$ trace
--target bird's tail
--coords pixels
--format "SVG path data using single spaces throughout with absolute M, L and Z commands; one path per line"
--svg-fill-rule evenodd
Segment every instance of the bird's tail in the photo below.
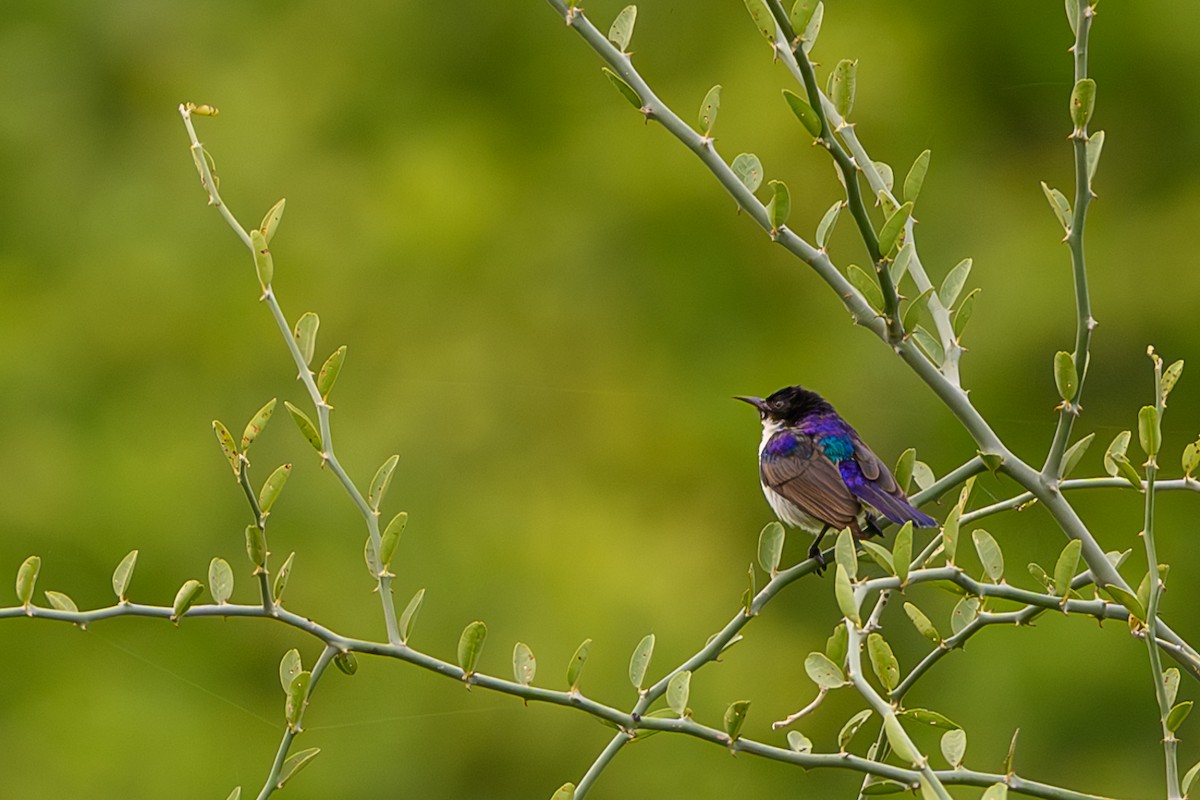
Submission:
M 915 508 L 902 497 L 897 497 L 881 490 L 869 482 L 865 482 L 860 486 L 852 487 L 852 492 L 875 508 L 892 522 L 899 525 L 910 521 L 917 527 L 937 527 L 938 523 L 935 519 Z

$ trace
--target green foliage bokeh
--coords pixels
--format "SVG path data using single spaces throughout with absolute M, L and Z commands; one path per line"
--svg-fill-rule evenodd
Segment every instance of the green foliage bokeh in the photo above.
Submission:
M 851 326 L 837 299 L 803 266 L 768 241 L 682 146 L 638 117 L 600 75 L 597 57 L 542 3 L 441 4 L 79 3 L 15 1 L 0 19 L 0 438 L 0 593 L 27 554 L 43 556 L 40 589 L 67 591 L 83 608 L 110 604 L 110 570 L 130 548 L 142 551 L 130 596 L 164 605 L 217 554 L 236 567 L 236 601 L 255 597 L 241 538 L 248 511 L 209 430 L 215 416 L 237 430 L 269 397 L 304 401 L 241 246 L 204 202 L 175 107 L 182 100 L 217 104 L 222 116 L 198 121 L 232 210 L 250 224 L 283 195 L 288 209 L 274 244 L 277 290 L 287 314 L 320 313 L 319 359 L 342 343 L 350 349 L 333 401 L 338 454 L 361 484 L 389 454 L 400 453 L 388 508 L 412 515 L 396 561 L 398 603 L 427 587 L 414 645 L 449 659 L 463 625 L 481 617 L 490 629 L 480 669 L 508 676 L 513 642 L 527 641 L 539 660 L 537 683 L 563 689 L 566 662 L 581 639 L 594 639 L 583 691 L 620 707 L 633 705 L 626 660 L 643 634 L 657 634 L 652 677 L 691 654 L 736 611 L 760 527 L 772 517 L 756 483 L 757 420 L 729 397 L 799 382 L 823 392 L 889 462 L 911 445 L 940 475 L 974 453 L 969 440 L 935 399 L 875 338 Z M 1067 253 L 1037 181 L 1070 185 L 1068 31 L 1059 2 L 827 2 L 817 60 L 860 59 L 854 119 L 869 151 L 901 174 L 925 147 L 934 155 L 917 214 L 923 259 L 935 281 L 965 255 L 983 291 L 965 341 L 964 379 L 973 400 L 1016 451 L 1039 463 L 1054 425 L 1053 351 L 1071 348 L 1074 321 Z M 283 707 L 275 664 L 294 645 L 311 665 L 315 644 L 265 621 L 186 620 L 181 627 L 131 618 L 76 629 L 22 619 L 1 624 L 0 797 L 224 797 L 236 783 L 256 792 L 277 745 Z M 1195 325 L 1200 275 L 1191 265 L 1200 206 L 1200 103 L 1190 94 L 1200 67 L 1200 6 L 1151 0 L 1103 4 L 1092 38 L 1092 71 L 1099 87 L 1095 127 L 1107 134 L 1087 236 L 1097 333 L 1079 433 L 1098 432 L 1079 474 L 1101 474 L 1099 453 L 1151 397 L 1146 345 L 1193 365 L 1173 395 L 1164 431 L 1166 478 L 1200 424 Z M 539 798 L 582 774 L 610 734 L 588 717 L 463 687 L 402 664 L 364 657 L 354 679 L 331 671 L 317 690 L 301 744 L 324 752 L 286 791 L 289 797 Z M 1021 774 L 1087 791 L 1142 797 L 1161 779 L 1157 719 L 1144 650 L 1120 626 L 1045 615 L 1034 630 L 990 630 L 938 666 L 908 700 L 939 709 L 968 729 L 967 765 L 997 771 L 1016 726 Z M 736 1 L 644 2 L 631 48 L 645 77 L 688 120 L 711 84 L 724 85 L 716 145 L 727 158 L 749 149 L 792 187 L 792 226 L 808 236 L 841 188 L 778 97 L 788 82 Z M 350 635 L 382 637 L 379 609 L 362 562 L 362 521 L 282 413 L 255 447 L 256 482 L 285 460 L 297 465 L 271 520 L 275 563 L 297 551 L 286 605 Z M 712 725 L 730 700 L 752 700 L 746 734 L 783 742 L 767 725 L 812 699 L 802 658 L 822 646 L 837 613 L 828 579 L 791 586 L 725 658 L 692 678 L 692 708 Z M 802 772 L 669 735 L 623 752 L 592 796 L 707 798 L 848 792 L 857 775 Z M 1172 567 L 1162 613 L 1184 637 L 1196 641 L 1194 495 L 1162 496 L 1158 552 Z M 1005 548 L 1011 581 L 1028 586 L 1024 563 L 1051 564 L 1064 539 L 1036 507 L 986 525 Z M 1127 575 L 1141 579 L 1140 498 L 1112 491 L 1079 499 L 1103 547 L 1135 550 Z M 836 696 L 800 727 L 826 752 L 854 705 Z M 896 604 L 888 611 L 897 658 L 909 669 L 924 651 Z M 843 219 L 830 250 L 842 267 L 865 257 Z M 586 9 L 603 29 L 624 3 L 597 0 Z M 950 597 L 922 596 L 945 629 Z M 784 563 L 803 557 L 805 536 L 792 536 Z M 1200 758 L 1185 724 L 1181 762 Z M 1004 498 L 1012 486 L 986 479 L 980 488 Z

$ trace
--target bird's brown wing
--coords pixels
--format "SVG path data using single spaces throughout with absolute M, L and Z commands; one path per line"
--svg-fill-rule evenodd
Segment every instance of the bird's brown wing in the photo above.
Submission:
M 823 455 L 807 436 L 793 434 L 797 445 L 785 454 L 774 455 L 765 452 L 761 461 L 761 477 L 764 484 L 811 516 L 837 530 L 851 525 L 862 507 L 846 486 L 836 466 Z

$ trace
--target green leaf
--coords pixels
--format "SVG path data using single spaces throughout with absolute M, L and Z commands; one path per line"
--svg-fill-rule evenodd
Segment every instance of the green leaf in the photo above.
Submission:
M 996 540 L 986 531 L 982 529 L 977 529 L 972 532 L 972 539 L 985 571 L 988 576 L 993 582 L 1000 583 L 1003 576 L 1004 565 L 1002 552 Z
M 1122 587 L 1112 584 L 1101 587 L 1103 591 L 1109 595 L 1116 602 L 1124 606 L 1129 613 L 1136 619 L 1142 622 L 1146 621 L 1146 612 L 1144 607 L 1135 595 Z
M 814 651 L 807 656 L 804 664 L 806 673 L 819 687 L 828 690 L 838 688 L 846 684 L 846 679 L 840 667 L 823 653 Z
M 381 536 L 380 555 L 380 566 L 384 569 L 388 568 L 397 548 L 402 533 L 406 526 L 408 518 L 407 512 L 401 512 L 392 519 Z
M 1094 178 L 1098 166 L 1098 162 L 1102 152 L 1105 136 L 1104 131 L 1098 131 L 1091 134 L 1085 146 L 1085 151 L 1087 172 L 1089 187 Z
M 63 593 L 51 590 L 45 590 L 44 594 L 51 607 L 56 610 L 74 613 L 78 613 L 79 609 L 75 602 L 67 595 Z
M 921 309 L 926 306 L 928 298 L 932 295 L 933 291 L 932 286 L 923 291 L 913 300 L 909 303 L 902 316 L 902 326 L 907 336 L 915 330 Z M 915 463 L 914 465 L 914 475 L 915 473 Z
M 305 438 L 314 448 L 319 453 L 323 453 L 323 448 L 320 434 L 310 418 L 303 411 L 287 401 L 284 401 L 285 406 L 289 412 L 293 420 Z
M 237 786 L 231 792 L 228 796 L 226 800 L 240 800 L 241 794 L 241 787 Z
M 629 666 L 629 677 L 633 686 L 640 692 L 642 688 L 655 644 L 655 638 L 654 634 L 647 634 L 639 643 L 633 652 Z
M 850 283 L 862 294 L 869 305 L 877 312 L 881 312 L 884 305 L 883 295 L 878 281 L 859 266 L 852 264 L 847 269 L 847 277 Z
M 305 365 L 310 363 L 314 355 L 317 333 L 320 323 L 318 315 L 313 312 L 305 312 L 296 323 L 293 334 Z
M 1149 610 L 1149 598 L 1151 587 L 1151 572 L 1147 571 L 1139 585 L 1136 593 L 1136 597 L 1142 608 Z M 1158 575 L 1160 582 L 1165 582 L 1169 569 L 1169 565 L 1161 564 L 1158 567 Z
M 914 720 L 940 729 L 957 729 L 961 727 L 943 715 L 938 712 L 922 708 L 914 708 L 910 709 L 905 709 L 901 714 Z
M 1058 351 L 1054 358 L 1054 376 L 1059 395 L 1065 402 L 1071 402 L 1075 397 L 1078 390 L 1078 375 L 1073 355 L 1064 351 Z
M 758 544 L 758 556 L 760 565 L 764 571 L 773 576 L 776 574 L 781 557 L 785 539 L 785 532 L 783 526 L 778 521 L 773 521 L 765 526 L 761 531 Z
M 838 742 L 839 752 L 845 752 L 849 743 L 857 732 L 872 714 L 872 710 L 868 708 L 860 711 L 855 714 L 844 724 L 839 733 L 838 738 Z
M 290 728 L 295 729 L 298 724 L 307 702 L 309 688 L 311 684 L 312 672 L 302 671 L 293 678 L 288 688 L 285 706 L 285 718 Z
M 279 604 L 287 584 L 294 560 L 295 553 L 292 551 L 279 569 L 273 581 L 272 595 L 275 603 Z
M 739 736 L 750 706 L 750 701 L 746 700 L 739 700 L 730 704 L 726 710 L 723 719 L 724 729 L 731 739 L 737 739 Z
M 264 533 L 257 525 L 252 524 L 247 526 L 245 533 L 246 547 L 246 551 L 249 558 L 256 566 L 256 570 L 254 574 L 258 574 L 265 562 L 266 554 L 266 549 Z
M 952 729 L 943 734 L 940 744 L 942 754 L 951 767 L 957 769 L 961 766 L 966 746 L 966 732 L 961 729 Z
M 884 162 L 876 161 L 873 166 L 884 185 L 876 192 L 877 204 L 885 218 L 889 216 L 899 209 L 900 205 L 890 193 L 894 175 L 890 166 Z
M 896 464 L 894 472 L 894 477 L 902 492 L 907 495 L 911 489 L 911 481 L 916 459 L 916 449 L 910 447 L 902 452 Z
M 890 574 L 894 575 L 896 572 L 896 568 L 894 564 L 892 553 L 882 546 L 869 540 L 864 540 L 859 543 L 863 548 L 866 554 L 877 564 Z
M 918 775 L 921 796 L 921 800 L 940 800 L 939 794 L 936 790 L 933 785 L 925 775 L 922 773 Z
M 936 477 L 933 471 L 928 464 L 922 461 L 918 460 L 914 466 L 913 478 L 917 486 L 921 491 L 927 489 L 936 482 Z
M 576 650 L 571 660 L 568 665 L 567 676 L 567 681 L 572 692 L 576 691 L 578 688 L 583 669 L 589 657 L 592 640 L 589 638 L 583 641 Z
M 263 218 L 259 229 L 262 233 L 267 244 L 272 240 L 277 230 L 285 209 L 286 199 L 282 198 L 275 204 L 271 208 Z
M 1181 465 L 1186 477 L 1191 477 L 1192 473 L 1200 466 L 1200 441 L 1186 445 L 1183 451 L 1181 459 Z
M 323 364 L 318 373 L 316 380 L 316 385 L 319 393 L 323 400 L 327 400 L 330 393 L 339 375 L 346 356 L 347 346 L 342 345 L 331 354 Z
M 903 188 L 903 196 L 906 201 L 915 203 L 922 187 L 930 165 L 931 151 L 927 149 L 917 156 L 904 181 Z
M 774 44 L 776 33 L 776 24 L 773 16 L 763 0 L 744 0 L 746 7 L 759 31 L 766 39 Z
M 371 482 L 368 494 L 368 503 L 373 511 L 378 511 L 384 495 L 391 481 L 393 473 L 399 459 L 399 455 L 392 455 L 378 469 Z
M 485 641 L 487 632 L 486 625 L 481 621 L 476 620 L 470 623 L 464 630 L 460 638 L 457 650 L 458 664 L 468 676 L 474 672 Z
M 536 673 L 536 659 L 530 647 L 519 641 L 514 647 L 513 658 L 514 680 L 522 686 L 528 686 L 532 684 Z
M 786 224 L 790 211 L 790 194 L 786 185 L 781 181 L 773 180 L 768 182 L 768 186 L 772 189 L 773 195 L 766 208 L 767 214 L 772 226 L 773 235 Z
M 825 648 L 825 654 L 832 663 L 839 667 L 845 662 L 848 651 L 848 633 L 845 625 L 838 623 L 834 628 L 832 634 L 828 637 Z
M 1056 217 L 1066 232 L 1070 230 L 1072 214 L 1070 204 L 1066 197 L 1058 190 L 1050 187 L 1043 181 L 1041 185 L 1049 203 Z
M 1065 0 L 1065 8 L 1069 24 L 1072 30 L 1072 34 L 1077 35 L 1079 0 Z
M 921 754 L 915 750 L 903 729 L 897 716 L 893 713 L 884 714 L 883 723 L 883 729 L 886 735 L 888 743 L 899 758 L 913 765 L 919 764 L 922 759 Z
M 891 272 L 894 282 L 898 285 L 907 272 L 912 259 L 915 253 L 915 245 L 911 242 L 905 242 L 898 252 L 893 261 Z
M 824 6 L 823 2 L 818 2 L 815 10 L 803 33 L 800 35 L 802 51 L 806 54 L 810 52 L 818 36 L 822 25 L 824 10 Z
M 569 782 L 562 785 L 552 796 L 550 800 L 574 800 L 576 786 L 572 783 Z
M 1065 478 L 1071 474 L 1085 454 L 1095 437 L 1095 433 L 1091 433 L 1078 441 L 1065 452 L 1060 473 L 1060 477 Z
M 872 668 L 883 687 L 890 693 L 899 684 L 899 665 L 891 648 L 881 634 L 873 632 L 867 636 L 867 648 Z
M 276 406 L 277 399 L 272 397 L 254 416 L 245 427 L 241 440 L 241 448 L 244 453 L 250 446 L 266 426 L 270 419 Z
M 955 563 L 960 524 L 960 517 L 964 506 L 960 503 L 953 508 L 947 515 L 942 527 L 943 545 L 947 564 Z
M 261 513 L 267 514 L 276 502 L 290 474 L 292 464 L 284 464 L 274 470 L 264 483 L 259 493 L 258 500 Z
M 893 547 L 893 561 L 895 565 L 895 573 L 903 585 L 907 580 L 912 559 L 913 527 L 912 521 L 908 521 L 901 527 L 896 536 Z
M 212 425 L 215 434 L 223 453 L 231 467 L 235 476 L 240 475 L 240 458 L 233 437 L 225 425 L 218 420 L 213 420 Z
M 968 279 L 973 263 L 972 258 L 964 258 L 948 273 L 938 291 L 938 297 L 944 307 L 951 308 L 957 300 Z
M 333 661 L 335 665 L 340 671 L 349 676 L 353 676 L 357 672 L 358 666 L 357 658 L 353 652 L 347 651 L 341 651 L 335 655 Z
M 886 256 L 896 247 L 905 226 L 912 213 L 913 205 L 912 201 L 907 201 L 894 213 L 887 218 L 879 232 L 879 245 L 880 253 Z
M 961 338 L 966 326 L 972 315 L 977 296 L 982 290 L 977 288 L 969 292 L 953 315 L 953 329 L 956 338 Z
M 785 89 L 783 93 L 784 98 L 792 112 L 813 137 L 820 137 L 822 128 L 820 118 L 807 101 L 795 93 Z
M 1200 774 L 1200 761 L 1189 769 L 1185 774 L 1181 782 L 1181 789 L 1185 798 L 1189 796 L 1190 790 L 1198 774 Z
M 195 580 L 188 580 L 179 588 L 173 603 L 173 611 L 171 619 L 178 623 L 203 592 L 204 586 Z
M 1094 110 L 1096 87 L 1095 81 L 1090 78 L 1084 78 L 1077 81 L 1073 88 L 1070 99 L 1070 114 L 1076 133 L 1080 134 L 1089 122 Z
M 399 619 L 400 637 L 402 642 L 406 644 L 411 635 L 412 629 L 419 611 L 421 607 L 425 593 L 425 589 L 423 588 L 417 591 L 410 600 Z
M 818 0 L 796 0 L 792 8 L 790 15 L 790 21 L 794 32 L 798 34 L 802 33 L 806 28 L 811 20 L 819 4 Z
M 643 105 L 642 100 L 636 91 L 622 78 L 614 72 L 606 67 L 602 67 L 602 71 L 609 80 L 628 101 L 636 108 L 641 109 Z
M 757 156 L 752 153 L 740 153 L 732 162 L 731 169 L 742 184 L 752 193 L 760 187 L 763 176 L 763 167 Z
M 920 609 L 910 602 L 904 602 L 904 609 L 916 629 L 921 635 L 935 644 L 940 644 L 942 640 L 934 625 L 929 619 Z
M 951 619 L 951 629 L 954 634 L 958 634 L 969 624 L 977 618 L 980 607 L 980 603 L 977 597 L 969 596 L 961 599 L 952 610 Z
M 839 607 L 843 615 L 857 625 L 861 626 L 861 619 L 849 577 L 843 565 L 839 563 L 836 567 L 835 576 L 835 596 Z
M 827 211 L 823 216 L 816 230 L 816 241 L 819 249 L 824 250 L 837 221 L 843 206 L 843 201 L 836 201 Z
M 836 64 L 829 77 L 828 86 L 828 94 L 838 114 L 844 119 L 849 115 L 853 107 L 856 90 L 856 74 L 858 64 L 857 60 L 843 59 Z
M 214 600 L 217 604 L 223 604 L 227 602 L 232 593 L 234 585 L 234 574 L 229 564 L 223 559 L 215 556 L 210 562 L 208 574 L 211 592 Z
M 1103 461 L 1106 472 L 1111 476 L 1116 477 L 1119 472 L 1119 467 L 1117 466 L 1116 459 L 1126 454 L 1131 439 L 1131 435 L 1130 431 L 1121 431 L 1110 444 L 1105 453 Z
M 115 594 L 121 603 L 127 602 L 126 594 L 136 563 L 139 551 L 135 549 L 129 552 L 119 563 L 115 569 L 112 578 L 112 586 Z
M 987 788 L 981 798 L 981 800 L 1007 800 L 1008 786 L 1002 783 L 997 783 Z
M 700 130 L 705 137 L 709 137 L 714 127 L 719 112 L 720 102 L 721 85 L 713 85 L 706 94 L 702 102 L 699 113 Z
M 1160 418 L 1157 408 L 1153 406 L 1145 406 L 1139 411 L 1138 420 L 1139 442 L 1144 452 L 1151 458 L 1155 457 L 1161 448 L 1161 433 Z
M 1163 370 L 1161 381 L 1161 400 L 1164 407 L 1167 405 L 1167 400 L 1170 393 L 1176 384 L 1183 371 L 1184 364 L 1184 360 L 1177 360 Z
M 279 675 L 281 686 L 286 695 L 295 677 L 303 671 L 302 661 L 298 650 L 293 648 L 285 653 L 280 662 L 279 667 Z
M 1030 574 L 1047 592 L 1054 593 L 1055 586 L 1053 580 L 1042 566 L 1034 562 L 1030 562 L 1027 567 Z
M 687 708 L 690 690 L 691 671 L 683 670 L 673 675 L 669 681 L 666 692 L 666 700 L 668 707 L 681 717 L 687 716 L 688 710 Z
M 1172 667 L 1164 671 L 1163 679 L 1167 702 L 1167 706 L 1173 706 L 1176 700 L 1181 678 L 1180 671 L 1176 668 Z
M 743 593 L 742 600 L 743 611 L 746 616 L 752 615 L 753 609 L 753 600 L 756 593 L 754 564 L 750 564 L 747 571 L 748 585 L 747 590 Z
M 944 352 L 940 342 L 925 328 L 918 324 L 913 330 L 912 335 L 914 340 L 922 351 L 930 360 L 936 366 L 940 367 L 944 360 Z
M 856 577 L 858 568 L 856 549 L 856 544 L 848 528 L 840 531 L 836 539 L 835 552 L 836 563 L 844 568 L 848 577 L 852 579 Z
M 270 285 L 273 279 L 273 257 L 269 249 L 267 239 L 261 230 L 250 230 L 251 245 L 257 277 L 264 291 Z
M 1082 542 L 1074 538 L 1066 544 L 1057 561 L 1054 570 L 1054 593 L 1061 597 L 1066 597 L 1070 590 L 1070 584 L 1076 572 L 1081 552 Z
M 626 52 L 633 33 L 636 19 L 637 9 L 635 5 L 628 5 L 620 11 L 611 26 L 607 37 L 621 52 Z
M 319 754 L 321 748 L 313 747 L 298 752 L 287 758 L 281 768 L 279 778 L 275 787 L 282 789 L 286 784 L 293 777 Z
M 1119 471 L 1120 477 L 1124 478 L 1130 485 L 1133 488 L 1139 492 L 1143 490 L 1141 478 L 1125 454 L 1114 458 Z
M 1193 701 L 1184 701 L 1172 707 L 1167 715 L 1166 724 L 1166 728 L 1173 733 L 1178 730 L 1192 710 Z
M 787 734 L 787 741 L 790 749 L 798 753 L 804 754 L 811 753 L 813 748 L 813 743 L 808 738 L 798 731 L 792 731 Z

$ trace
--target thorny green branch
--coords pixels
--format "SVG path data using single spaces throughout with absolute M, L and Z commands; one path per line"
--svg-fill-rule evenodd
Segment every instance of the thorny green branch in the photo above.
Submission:
M 636 715 L 593 700 L 576 691 L 556 691 L 528 685 L 477 672 L 466 674 L 460 667 L 401 644 L 370 641 L 344 636 L 307 618 L 278 606 L 269 614 L 260 605 L 206 604 L 187 609 L 184 618 L 257 618 L 284 624 L 316 637 L 327 645 L 318 664 L 327 664 L 336 652 L 348 651 L 393 658 L 458 681 L 530 701 L 575 708 L 617 726 L 625 739 L 635 737 L 638 730 L 668 731 L 687 735 L 725 748 L 803 767 L 845 769 L 863 772 L 914 786 L 918 781 L 918 771 L 885 764 L 849 753 L 800 753 L 742 737 L 732 740 L 723 730 L 700 724 L 689 718 L 661 718 Z M 33 606 L 0 608 L 0 619 L 25 617 L 61 621 L 83 626 L 116 617 L 141 617 L 171 620 L 172 607 L 124 603 L 104 608 L 74 612 Z M 1099 796 L 1074 791 L 1022 778 L 1014 774 L 1004 775 L 959 769 L 932 771 L 939 781 L 947 785 L 987 786 L 1005 782 L 1013 792 L 1049 800 L 1106 800 Z

